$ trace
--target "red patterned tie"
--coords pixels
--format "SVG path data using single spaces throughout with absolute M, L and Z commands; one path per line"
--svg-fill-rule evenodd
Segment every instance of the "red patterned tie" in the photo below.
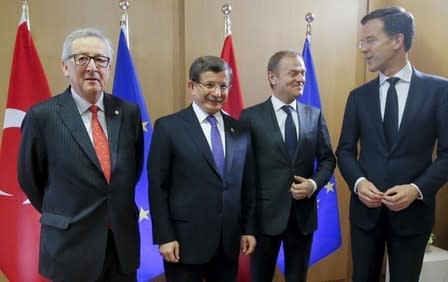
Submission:
M 103 173 L 109 184 L 111 171 L 110 154 L 109 146 L 107 138 L 99 122 L 97 113 L 99 108 L 95 105 L 90 105 L 89 109 L 92 113 L 91 125 L 92 129 L 93 142 L 95 151 L 99 160 Z

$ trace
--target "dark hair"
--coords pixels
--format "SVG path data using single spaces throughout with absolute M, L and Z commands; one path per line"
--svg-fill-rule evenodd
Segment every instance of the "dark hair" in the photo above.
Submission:
M 227 71 L 229 79 L 229 84 L 232 79 L 232 70 L 228 63 L 222 59 L 218 57 L 214 56 L 203 56 L 194 60 L 190 67 L 189 74 L 189 79 L 195 82 L 199 82 L 201 74 L 208 71 L 212 71 L 214 73 L 222 72 L 223 71 Z
M 375 19 L 379 19 L 383 22 L 384 26 L 384 32 L 390 37 L 400 33 L 404 35 L 404 42 L 405 50 L 408 52 L 412 45 L 414 40 L 415 28 L 415 23 L 414 16 L 410 12 L 399 6 L 390 7 L 379 9 L 373 11 L 368 14 L 361 19 L 361 24 L 364 25 L 369 21 Z

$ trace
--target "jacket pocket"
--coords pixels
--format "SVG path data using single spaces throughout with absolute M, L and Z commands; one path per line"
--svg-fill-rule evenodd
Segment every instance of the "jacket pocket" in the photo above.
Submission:
M 42 224 L 58 228 L 63 230 L 67 229 L 72 220 L 70 217 L 68 217 L 60 215 L 48 213 L 43 213 L 40 219 L 40 221 Z

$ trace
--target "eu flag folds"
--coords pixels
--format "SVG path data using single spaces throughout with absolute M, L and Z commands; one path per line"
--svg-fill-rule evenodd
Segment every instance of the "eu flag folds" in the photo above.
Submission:
M 113 90 L 113 94 L 116 96 L 139 105 L 141 113 L 142 124 L 144 133 L 144 165 L 140 179 L 137 184 L 135 200 L 140 212 L 139 213 L 141 244 L 141 263 L 137 273 L 138 281 L 147 281 L 163 273 L 163 263 L 157 247 L 153 245 L 152 234 L 151 221 L 149 213 L 148 190 L 148 180 L 146 166 L 150 145 L 152 134 L 152 127 L 141 89 L 127 42 L 123 26 L 120 31 L 115 71 Z
M 309 264 L 312 265 L 333 252 L 341 246 L 341 235 L 336 188 L 334 174 L 328 183 L 321 190 L 317 197 L 318 205 L 318 228 L 314 233 L 313 242 Z M 321 109 L 320 95 L 311 52 L 309 38 L 307 35 L 304 45 L 302 53 L 303 58 L 306 69 L 305 77 L 306 81 L 304 88 L 303 94 L 298 100 L 303 103 L 308 104 L 317 108 Z
M 317 197 L 318 211 L 318 228 L 314 233 L 313 242 L 311 250 L 309 265 L 313 265 L 336 250 L 341 246 L 341 235 L 335 179 L 333 175 L 328 182 L 319 193 Z M 301 102 L 315 107 L 321 109 L 320 95 L 311 52 L 309 35 L 307 36 L 303 48 L 302 54 L 306 70 L 305 77 L 306 81 L 303 93 L 298 99 Z M 280 269 L 284 272 L 284 258 L 283 247 L 281 247 L 278 257 L 277 263 Z

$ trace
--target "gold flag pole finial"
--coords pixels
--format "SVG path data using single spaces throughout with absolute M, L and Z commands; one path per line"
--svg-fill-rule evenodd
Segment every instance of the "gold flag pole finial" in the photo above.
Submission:
M 129 1 L 124 0 L 120 0 L 119 5 L 122 12 L 120 24 L 120 26 L 125 29 L 123 30 L 125 34 L 128 47 L 129 49 L 129 38 L 128 19 L 128 15 L 127 11 L 129 7 L 130 4 Z
M 20 22 L 26 21 L 27 22 L 28 30 L 30 30 L 29 9 L 28 11 L 28 0 L 22 0 L 22 14 Z
M 224 14 L 225 22 L 225 37 L 226 37 L 231 34 L 231 23 L 230 16 L 232 9 L 231 5 L 227 4 L 224 4 L 222 7 L 222 13 Z
M 313 22 L 315 18 L 315 14 L 310 12 L 309 12 L 305 15 L 305 19 L 307 23 L 306 34 L 310 41 L 311 37 L 311 32 L 312 22 Z

